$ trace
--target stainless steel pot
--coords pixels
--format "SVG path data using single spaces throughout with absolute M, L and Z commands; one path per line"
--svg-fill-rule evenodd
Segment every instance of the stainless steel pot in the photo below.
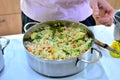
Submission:
M 115 40 L 119 40 L 120 42 L 120 10 L 116 10 L 114 17 L 115 26 L 114 29 L 114 38 Z
M 81 71 L 88 66 L 89 63 L 92 63 L 98 61 L 102 56 L 101 52 L 94 48 L 92 48 L 94 43 L 93 41 L 93 43 L 89 50 L 84 53 L 83 55 L 79 56 L 75 57 L 77 58 L 73 58 L 62 60 L 48 60 L 41 58 L 39 58 L 30 53 L 26 48 L 24 49 L 26 49 L 26 53 L 28 62 L 32 69 L 41 74 L 46 75 L 44 76 L 55 77 L 60 77 L 72 75 L 77 73 Z M 37 30 L 41 27 L 48 25 L 54 26 L 56 24 L 70 26 L 79 26 L 77 27 L 85 29 L 88 32 L 89 36 L 93 38 L 94 40 L 94 34 L 84 25 L 83 24 L 69 21 L 61 20 L 57 20 L 55 21 L 50 21 L 42 23 L 29 23 L 24 26 L 26 27 L 24 27 L 26 32 L 23 38 L 23 44 L 25 48 L 25 42 L 25 41 L 29 39 L 32 32 L 36 31 Z M 27 32 L 26 28 L 27 26 L 31 24 L 35 24 L 35 25 L 31 27 Z M 97 52 L 96 56 L 93 58 L 91 58 L 95 55 L 92 53 Z
M 4 57 L 3 59 L 4 51 L 5 47 L 9 44 L 10 40 L 4 37 L 0 37 L 0 72 L 4 67 Z

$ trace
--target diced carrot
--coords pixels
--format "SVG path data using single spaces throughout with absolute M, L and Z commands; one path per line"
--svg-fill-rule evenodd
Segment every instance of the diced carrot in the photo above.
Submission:
M 55 57 L 53 55 L 52 60 L 55 60 Z
M 28 48 L 27 46 L 27 50 L 30 52 L 33 52 L 33 49 L 32 48 Z
M 89 49 L 87 48 L 84 50 L 87 51 Z
M 40 53 L 44 50 L 39 50 L 39 54 Z
M 49 46 L 46 48 L 50 49 L 52 47 Z
M 76 47 L 76 44 L 73 43 L 72 46 L 75 47 Z
M 50 49 L 48 52 L 52 54 L 54 54 L 54 50 Z

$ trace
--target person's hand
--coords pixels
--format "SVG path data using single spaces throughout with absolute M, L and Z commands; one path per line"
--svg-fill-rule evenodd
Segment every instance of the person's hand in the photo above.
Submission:
M 114 12 L 114 10 L 110 4 L 105 0 L 91 0 L 90 3 L 93 10 L 93 14 L 97 21 L 102 24 L 106 26 L 111 26 L 113 22 Z

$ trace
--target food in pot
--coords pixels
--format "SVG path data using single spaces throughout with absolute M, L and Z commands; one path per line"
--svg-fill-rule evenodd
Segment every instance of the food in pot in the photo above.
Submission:
M 25 46 L 28 51 L 32 54 L 38 57 L 47 59 L 48 60 L 60 60 L 72 58 L 82 55 L 85 52 L 91 47 L 93 40 L 93 38 L 89 37 L 88 33 L 84 29 L 73 26 L 69 27 L 65 26 L 59 26 L 57 25 L 56 27 L 50 26 L 41 27 L 41 28 L 33 32 L 32 31 L 31 38 L 24 43 L 26 43 Z
M 110 47 L 118 51 L 120 51 L 120 42 L 118 41 L 113 41 Z M 115 58 L 120 58 L 120 54 L 117 54 L 111 51 L 109 51 L 110 55 Z

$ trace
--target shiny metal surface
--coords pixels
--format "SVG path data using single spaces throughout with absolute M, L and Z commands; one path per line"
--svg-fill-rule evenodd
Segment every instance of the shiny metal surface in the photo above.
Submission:
M 114 39 L 120 41 L 120 10 L 117 10 L 114 16 L 115 25 L 114 32 Z
M 3 69 L 4 65 L 4 61 L 2 53 L 2 50 L 0 50 L 0 71 Z
M 94 40 L 95 44 L 96 44 L 103 48 L 104 48 L 117 54 L 120 54 L 120 52 L 116 50 L 111 48 L 108 44 L 101 42 L 98 40 L 96 39 Z
M 120 54 L 120 52 L 116 50 L 111 48 L 108 46 L 105 48 L 117 54 Z
M 7 46 L 9 44 L 10 40 L 4 37 L 0 37 L 0 72 L 4 67 L 4 57 L 3 59 L 4 50 Z
M 60 77 L 72 75 L 77 73 L 81 71 L 88 66 L 88 63 L 90 63 L 98 61 L 101 57 L 101 53 L 99 52 L 98 51 L 98 56 L 96 58 L 92 59 L 91 49 L 94 46 L 92 45 L 90 46 L 92 47 L 82 55 L 78 56 L 79 57 L 69 59 L 61 60 L 48 60 L 40 58 L 38 58 L 29 52 L 25 47 L 26 51 L 26 53 L 28 62 L 32 69 L 41 74 L 46 75 L 44 76 L 55 77 Z M 54 24 L 59 23 L 59 24 L 69 26 L 67 27 L 73 26 L 77 26 L 84 29 L 88 32 L 89 36 L 93 38 L 94 40 L 94 34 L 84 25 L 80 23 L 76 23 L 69 21 L 57 20 L 59 21 L 55 20 L 57 21 L 49 21 L 42 24 L 43 23 L 39 23 L 30 28 L 25 34 L 23 38 L 23 42 L 24 48 L 25 46 L 25 41 L 30 38 L 30 34 L 36 30 L 43 26 L 49 25 L 53 25 L 54 27 Z

